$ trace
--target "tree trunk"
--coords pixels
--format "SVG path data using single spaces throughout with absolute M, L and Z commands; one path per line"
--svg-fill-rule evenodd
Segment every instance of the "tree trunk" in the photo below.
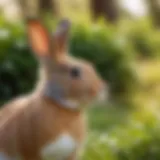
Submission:
M 94 19 L 97 19 L 102 16 L 103 17 L 108 21 L 112 23 L 114 23 L 118 20 L 119 16 L 118 6 L 116 2 L 116 0 L 91 0 L 91 8 L 92 14 Z
M 44 15 L 42 14 L 49 12 L 53 15 L 57 15 L 58 14 L 57 10 L 57 6 L 56 5 L 55 0 L 18 0 L 21 8 L 22 13 L 24 18 L 27 17 L 36 17 L 40 15 Z
M 153 19 L 153 21 L 156 27 L 160 27 L 160 1 L 158 0 L 148 0 L 149 4 L 149 9 Z
M 50 12 L 51 10 L 52 14 L 56 15 L 57 13 L 57 9 L 56 5 L 55 0 L 40 0 L 39 3 L 40 12 Z
M 39 13 L 39 11 L 38 0 L 18 0 L 21 10 L 23 18 L 30 17 L 36 17 Z

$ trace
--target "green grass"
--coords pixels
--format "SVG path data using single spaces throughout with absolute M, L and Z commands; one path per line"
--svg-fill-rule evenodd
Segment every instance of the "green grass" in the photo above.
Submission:
M 88 136 L 88 140 L 84 149 L 81 159 L 84 160 L 145 160 L 143 159 L 152 160 L 160 160 L 160 149 L 159 126 L 160 121 L 159 116 L 159 92 L 159 67 L 160 61 L 148 61 L 146 62 L 141 62 L 136 65 L 137 74 L 140 81 L 141 88 L 139 88 L 140 92 L 137 92 L 135 96 L 136 105 L 135 109 L 126 109 L 126 107 L 120 106 L 115 106 L 97 107 L 91 108 L 88 112 L 90 128 L 90 132 Z M 149 87 L 146 87 L 152 83 L 152 87 L 149 88 L 148 93 L 145 89 Z
M 94 108 L 89 110 L 90 131 L 88 135 L 88 139 L 84 148 L 83 149 L 81 160 L 145 160 L 147 156 L 147 160 L 159 160 L 160 145 L 159 132 L 160 134 L 159 125 L 159 119 L 155 115 L 155 113 L 146 111 L 136 110 L 135 111 L 127 110 L 123 107 L 113 106 L 115 107 L 98 108 Z M 153 147 L 156 149 L 152 151 Z
M 128 117 L 128 115 L 129 109 L 127 109 L 121 106 L 107 106 L 107 105 L 104 107 L 95 107 L 90 109 L 89 112 L 89 123 L 91 131 L 101 132 L 105 132 L 119 125 L 124 123 Z
M 113 131 L 113 130 L 126 123 L 127 118 L 128 120 L 129 110 L 126 110 L 126 108 L 119 106 L 107 106 L 99 107 L 90 108 L 88 112 L 89 124 L 90 128 L 90 132 L 88 135 L 88 140 L 84 149 L 83 152 L 81 159 L 84 160 L 114 160 L 114 155 L 111 149 L 116 142 L 113 136 L 109 138 L 108 133 Z

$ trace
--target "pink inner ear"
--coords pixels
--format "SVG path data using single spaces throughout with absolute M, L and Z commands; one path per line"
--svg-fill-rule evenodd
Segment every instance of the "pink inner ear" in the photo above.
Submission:
M 49 54 L 49 39 L 47 33 L 47 32 L 40 24 L 35 22 L 35 23 L 30 24 L 29 29 L 29 35 L 32 48 L 36 54 L 40 55 L 41 56 Z

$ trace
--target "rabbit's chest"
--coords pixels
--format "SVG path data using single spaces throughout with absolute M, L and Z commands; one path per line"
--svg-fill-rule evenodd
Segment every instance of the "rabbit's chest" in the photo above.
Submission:
M 76 141 L 73 137 L 68 134 L 64 134 L 62 135 L 61 135 L 55 140 L 49 143 L 42 148 L 41 153 L 43 160 L 54 159 L 54 158 L 60 160 L 69 157 L 75 150 L 77 146 L 78 145 Z

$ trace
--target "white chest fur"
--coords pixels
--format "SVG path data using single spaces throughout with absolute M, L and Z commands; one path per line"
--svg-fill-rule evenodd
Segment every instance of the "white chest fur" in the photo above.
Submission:
M 60 160 L 66 158 L 70 156 L 75 149 L 77 145 L 76 141 L 69 135 L 68 134 L 64 134 L 60 136 L 57 139 L 43 147 L 42 151 L 41 153 L 44 160 L 51 158 Z

